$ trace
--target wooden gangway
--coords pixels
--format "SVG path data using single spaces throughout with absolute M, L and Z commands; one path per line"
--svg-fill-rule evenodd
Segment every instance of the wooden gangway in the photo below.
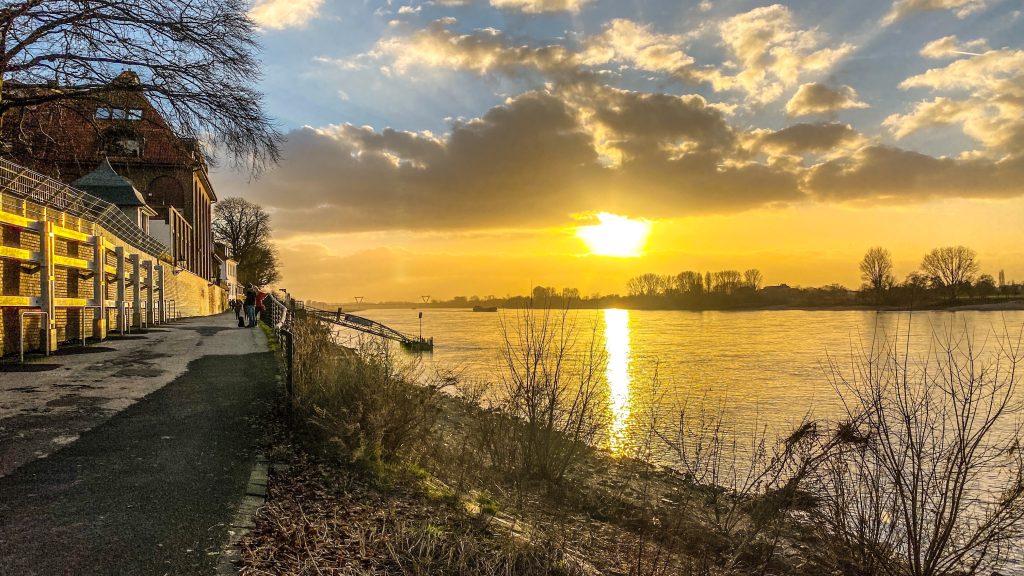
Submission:
M 301 306 L 306 313 L 314 316 L 323 321 L 354 330 L 398 342 L 407 349 L 418 351 L 431 351 L 433 347 L 433 338 L 426 339 L 405 334 L 381 323 L 369 319 L 344 312 L 340 309 L 333 311 L 329 311 L 307 306 Z

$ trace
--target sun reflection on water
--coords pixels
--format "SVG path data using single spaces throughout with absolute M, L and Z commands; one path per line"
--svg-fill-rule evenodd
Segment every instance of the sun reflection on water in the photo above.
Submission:
M 605 329 L 605 347 L 607 354 L 606 378 L 609 386 L 609 405 L 611 413 L 611 423 L 608 445 L 611 452 L 617 455 L 623 451 L 627 435 L 627 423 L 630 413 L 630 378 L 629 374 L 630 352 L 629 310 L 607 309 L 604 311 Z

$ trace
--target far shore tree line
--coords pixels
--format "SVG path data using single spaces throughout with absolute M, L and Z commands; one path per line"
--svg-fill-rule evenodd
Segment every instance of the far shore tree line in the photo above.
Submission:
M 934 248 L 922 258 L 919 268 L 900 281 L 894 276 L 891 252 L 881 247 L 871 247 L 859 264 L 862 283 L 856 290 L 837 283 L 816 287 L 801 287 L 784 284 L 767 285 L 760 269 L 707 271 L 685 271 L 672 275 L 647 273 L 632 277 L 626 282 L 626 294 L 585 295 L 577 288 L 534 287 L 529 295 L 507 296 L 457 296 L 449 300 L 437 300 L 426 303 L 400 302 L 362 303 L 360 307 L 388 307 L 414 305 L 420 307 L 485 307 L 524 308 L 538 303 L 565 304 L 583 308 L 627 307 L 635 309 L 735 309 L 759 307 L 816 307 L 883 306 L 923 308 L 996 302 L 1002 299 L 1016 299 L 1024 296 L 1024 284 L 1006 278 L 1002 269 L 995 276 L 982 272 L 975 251 L 963 246 Z M 333 309 L 338 304 L 319 304 Z

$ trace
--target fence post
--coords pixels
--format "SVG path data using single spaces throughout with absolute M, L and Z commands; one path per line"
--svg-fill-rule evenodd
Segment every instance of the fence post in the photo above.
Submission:
M 93 248 L 93 303 L 99 307 L 94 310 L 93 335 L 102 341 L 107 338 L 106 289 L 106 249 L 103 237 L 99 234 L 92 236 Z
M 292 333 L 286 329 L 281 329 L 280 334 L 282 334 L 285 353 L 286 369 L 286 389 L 288 394 L 289 404 L 293 398 L 294 374 L 294 338 Z
M 39 272 L 40 292 L 40 304 L 43 311 L 47 313 L 45 331 L 46 345 L 48 350 L 56 350 L 57 346 L 56 312 L 55 301 L 56 296 L 55 269 L 54 259 L 55 255 L 54 247 L 55 241 L 53 229 L 53 223 L 46 220 L 45 209 L 43 219 L 39 224 L 38 231 L 40 239 L 40 268 Z
M 155 285 L 154 278 L 154 268 L 153 261 L 148 259 L 142 263 L 143 269 L 146 274 L 146 278 L 144 286 L 146 289 L 146 313 L 145 320 L 147 327 L 151 327 L 156 323 L 154 289 Z
M 167 322 L 167 316 L 165 308 L 166 304 L 165 291 L 164 286 L 165 278 L 164 276 L 165 268 L 163 264 L 156 264 L 155 269 L 156 273 L 157 289 L 159 293 L 159 316 L 158 321 L 161 325 Z
M 122 334 L 130 330 L 130 325 L 126 321 L 125 307 L 126 301 L 126 268 L 125 251 L 123 247 L 117 246 L 115 252 L 117 261 L 116 268 L 116 292 L 118 328 Z
M 139 254 L 132 254 L 127 257 L 132 265 L 131 284 L 132 282 L 132 316 L 129 324 L 134 328 L 141 329 L 144 321 L 141 311 L 142 304 L 141 293 L 141 273 L 140 258 Z

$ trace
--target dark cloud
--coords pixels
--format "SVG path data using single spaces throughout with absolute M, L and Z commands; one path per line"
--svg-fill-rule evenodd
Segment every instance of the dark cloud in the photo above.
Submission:
M 607 89 L 596 93 L 602 96 L 595 101 L 595 119 L 619 137 L 618 145 L 633 150 L 653 145 L 692 143 L 695 148 L 703 150 L 729 150 L 735 145 L 735 135 L 721 111 L 708 105 L 701 96 L 677 96 L 668 94 L 631 92 Z
M 880 200 L 902 203 L 909 203 L 937 197 L 982 198 L 1007 198 L 1024 194 L 1024 158 L 1018 157 L 997 162 L 983 157 L 968 159 L 939 158 L 895 147 L 874 145 L 862 148 L 856 154 L 820 164 L 810 171 L 806 184 L 815 197 L 823 200 L 846 201 Z
M 444 141 L 428 135 L 386 130 L 382 132 L 346 125 L 319 130 L 307 128 L 291 132 L 281 166 L 243 188 L 241 182 L 227 182 L 228 194 L 242 193 L 278 210 L 277 226 L 290 231 L 469 228 L 537 221 L 554 213 L 565 214 L 576 211 L 583 191 L 578 185 L 590 174 L 601 171 L 590 137 L 579 127 L 571 110 L 559 99 L 544 93 L 527 93 L 475 120 L 457 125 Z
M 758 146 L 770 149 L 772 151 L 798 155 L 829 151 L 844 143 L 855 141 L 859 137 L 859 133 L 848 124 L 836 123 L 800 123 L 777 131 L 771 132 L 760 137 L 757 142 Z
M 291 132 L 281 166 L 249 185 L 229 180 L 220 185 L 221 196 L 243 194 L 275 209 L 275 223 L 283 233 L 401 229 L 466 229 L 494 227 L 529 227 L 564 224 L 572 213 L 611 209 L 645 217 L 665 217 L 697 211 L 734 211 L 800 198 L 797 175 L 758 164 L 736 164 L 728 161 L 736 146 L 734 132 L 721 113 L 700 98 L 604 90 L 563 96 L 544 91 L 523 94 L 471 121 L 456 123 L 447 137 L 347 125 L 319 129 L 305 128 Z M 605 153 L 618 149 L 625 151 L 617 161 L 610 160 Z
M 281 166 L 252 184 L 220 178 L 220 196 L 245 195 L 273 209 L 276 226 L 283 234 L 385 230 L 439 230 L 563 226 L 573 213 L 606 211 L 657 219 L 700 213 L 733 212 L 814 199 L 836 202 L 911 202 L 934 197 L 1006 197 L 1024 194 L 1024 161 L 1019 157 L 996 161 L 980 155 L 958 161 L 880 145 L 861 146 L 864 138 L 848 125 L 836 123 L 798 124 L 773 132 L 739 135 L 724 113 L 700 97 L 641 93 L 588 85 L 523 93 L 473 120 L 457 122 L 445 136 L 344 125 L 292 131 Z M 828 160 L 808 166 L 810 155 Z

